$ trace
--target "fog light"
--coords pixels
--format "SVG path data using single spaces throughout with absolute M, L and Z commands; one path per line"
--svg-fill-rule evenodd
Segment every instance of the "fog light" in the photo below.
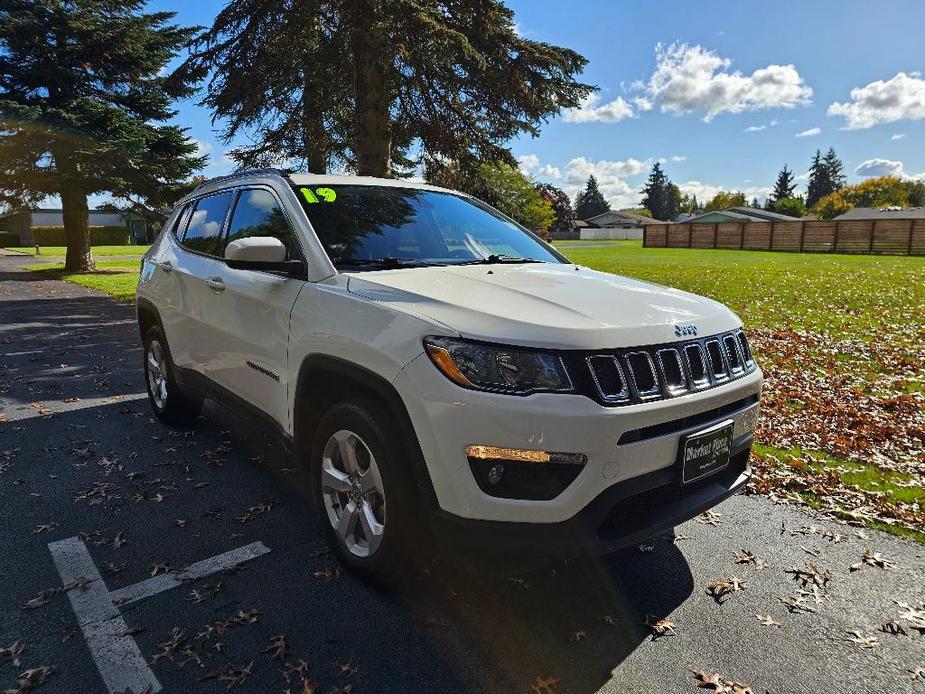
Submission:
M 538 450 L 509 448 L 484 445 L 468 445 L 466 449 L 467 458 L 479 460 L 499 460 L 529 463 L 557 463 L 583 465 L 587 463 L 587 456 L 579 453 L 550 452 Z
M 494 464 L 489 470 L 487 476 L 488 483 L 493 486 L 500 483 L 504 474 L 504 467 L 500 464 Z

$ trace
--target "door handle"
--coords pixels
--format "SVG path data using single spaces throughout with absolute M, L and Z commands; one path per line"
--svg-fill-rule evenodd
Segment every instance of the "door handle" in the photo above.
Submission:
M 211 289 L 217 292 L 225 291 L 225 284 L 221 278 L 217 277 L 213 277 L 205 279 L 205 284 Z
M 172 272 L 173 266 L 170 261 L 162 261 L 156 265 L 165 272 L 168 273 Z

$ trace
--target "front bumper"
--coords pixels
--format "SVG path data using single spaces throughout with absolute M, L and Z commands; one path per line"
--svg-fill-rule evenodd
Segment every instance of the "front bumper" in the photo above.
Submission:
M 740 491 L 752 476 L 749 460 L 752 436 L 746 435 L 735 442 L 730 463 L 726 468 L 699 482 L 686 486 L 680 484 L 674 467 L 666 468 L 612 485 L 572 518 L 556 523 L 521 523 L 471 520 L 440 511 L 435 515 L 434 534 L 439 543 L 479 555 L 516 561 L 606 554 L 637 543 L 685 522 Z
M 606 516 L 618 500 L 634 495 L 635 491 L 658 487 L 676 475 L 676 465 L 681 437 L 727 419 L 734 420 L 733 438 L 740 452 L 749 447 L 757 417 L 762 378 L 760 369 L 720 387 L 668 399 L 621 407 L 605 407 L 582 395 L 542 394 L 520 397 L 467 390 L 453 384 L 436 369 L 425 354 L 408 363 L 393 382 L 407 408 L 417 436 L 437 502 L 437 514 L 443 524 L 460 525 L 455 519 L 537 526 L 539 534 L 580 516 L 596 521 Z M 501 498 L 485 493 L 475 481 L 465 450 L 471 443 L 500 447 L 580 453 L 588 457 L 578 476 L 563 491 L 550 500 Z M 702 501 L 708 505 L 723 498 L 721 489 Z M 743 485 L 731 480 L 727 486 L 728 495 Z

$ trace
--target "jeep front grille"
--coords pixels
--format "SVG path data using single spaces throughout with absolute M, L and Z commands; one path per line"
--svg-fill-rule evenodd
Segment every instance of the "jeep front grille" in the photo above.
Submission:
M 587 356 L 585 361 L 598 396 L 606 404 L 629 404 L 679 396 L 687 393 L 717 386 L 744 376 L 757 368 L 743 331 L 739 331 L 657 347 L 624 350 Z

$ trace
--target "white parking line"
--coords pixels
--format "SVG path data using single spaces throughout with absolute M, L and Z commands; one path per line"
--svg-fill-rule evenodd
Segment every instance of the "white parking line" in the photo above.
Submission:
M 127 605 L 180 585 L 186 582 L 207 576 L 225 570 L 242 562 L 253 559 L 269 552 L 268 548 L 260 542 L 255 542 L 193 564 L 176 573 L 162 574 L 126 587 L 111 592 L 111 598 L 121 605 Z
M 84 543 L 76 537 L 49 543 L 49 548 L 64 585 L 77 580 L 89 581 L 84 588 L 76 588 L 68 591 L 68 596 L 93 658 L 108 691 L 123 692 L 129 688 L 135 692 L 147 691 L 153 693 L 162 689 L 133 638 L 125 634 L 128 629 L 117 604 L 133 603 L 190 581 L 210 575 L 270 552 L 262 542 L 256 542 L 193 564 L 175 574 L 162 575 L 110 592 L 106 586 Z

